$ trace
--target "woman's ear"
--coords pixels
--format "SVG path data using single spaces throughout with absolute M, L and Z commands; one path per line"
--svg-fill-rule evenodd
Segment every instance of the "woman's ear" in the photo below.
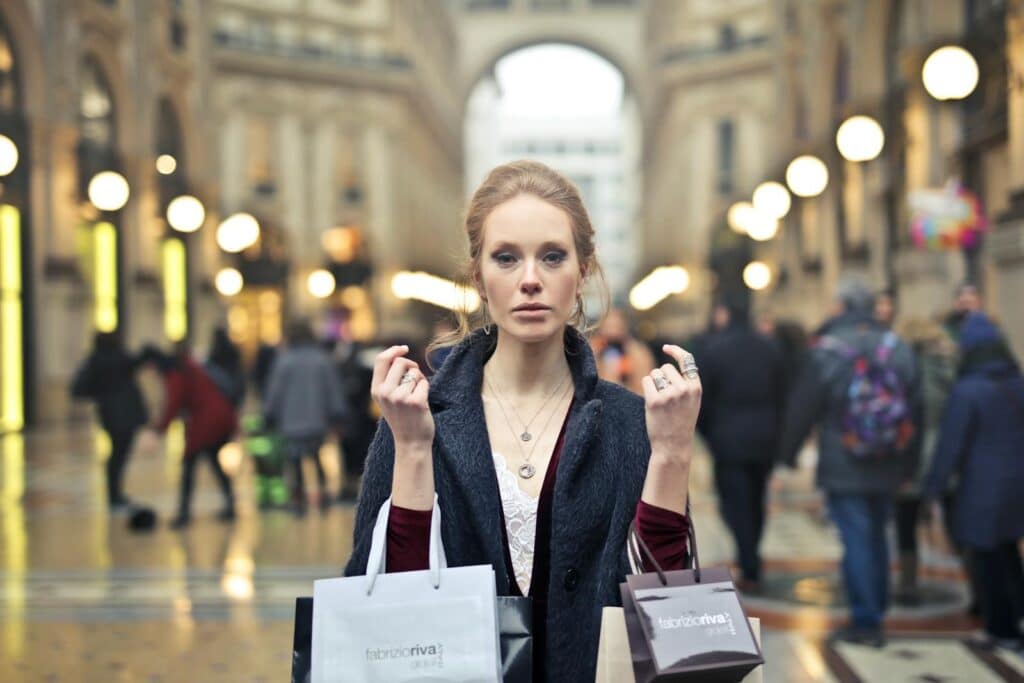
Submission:
M 475 289 L 483 302 L 487 301 L 485 292 L 480 275 L 479 270 L 472 275 L 472 283 Z

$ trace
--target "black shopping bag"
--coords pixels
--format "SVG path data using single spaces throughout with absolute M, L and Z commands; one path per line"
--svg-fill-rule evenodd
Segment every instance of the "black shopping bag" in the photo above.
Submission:
M 690 514 L 689 536 L 693 569 L 664 572 L 635 530 L 631 528 L 628 545 L 635 565 L 640 568 L 644 557 L 655 567 L 656 572 L 630 575 L 620 588 L 633 667 L 637 683 L 685 681 L 689 683 L 729 683 L 739 681 L 764 660 L 727 568 L 700 569 L 692 518 Z
M 503 677 L 504 683 L 531 683 L 533 661 L 532 610 L 532 599 L 523 597 L 498 596 L 498 615 Z M 291 682 L 296 683 L 310 683 L 312 637 L 313 597 L 300 597 L 296 599 Z

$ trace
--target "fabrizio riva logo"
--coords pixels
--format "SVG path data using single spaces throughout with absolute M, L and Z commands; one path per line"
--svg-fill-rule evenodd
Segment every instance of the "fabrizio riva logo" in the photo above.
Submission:
M 444 669 L 444 648 L 443 643 L 418 644 L 407 646 L 399 646 L 379 648 L 366 648 L 366 661 L 374 664 L 397 663 L 405 663 L 415 670 L 432 669 Z
M 708 635 L 712 635 L 728 633 L 732 635 L 736 633 L 731 615 L 727 613 L 712 613 L 704 612 L 703 614 L 689 613 L 676 617 L 658 617 L 658 627 L 663 630 L 668 630 L 698 628 L 703 628 L 707 630 Z

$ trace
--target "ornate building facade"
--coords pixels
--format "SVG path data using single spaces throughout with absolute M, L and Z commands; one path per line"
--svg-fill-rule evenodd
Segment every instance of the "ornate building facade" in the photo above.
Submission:
M 173 235 L 164 216 L 168 199 L 186 192 L 208 202 L 215 192 L 215 160 L 206 149 L 204 88 L 202 27 L 204 2 L 137 3 L 89 0 L 76 3 L 6 0 L 0 3 L 0 62 L 4 134 L 15 141 L 19 162 L 4 182 L 4 200 L 13 210 L 4 230 L 5 312 L 3 319 L 4 430 L 18 429 L 24 422 L 41 424 L 65 418 L 70 412 L 67 385 L 74 366 L 89 350 L 93 331 L 118 331 L 130 345 L 196 334 L 217 307 L 205 282 L 204 235 Z M 163 175 L 154 166 L 159 155 L 175 155 L 175 172 Z M 113 186 L 98 183 L 90 194 L 91 180 L 104 171 L 118 174 Z M 178 270 L 164 277 L 168 262 Z
M 353 331 L 362 338 L 407 332 L 408 305 L 391 295 L 390 278 L 400 269 L 448 273 L 460 246 L 458 220 L 462 200 L 462 163 L 460 110 L 456 72 L 458 43 L 447 7 L 437 1 L 365 0 L 359 2 L 233 1 L 213 2 L 211 24 L 213 75 L 212 108 L 218 130 L 220 202 L 223 212 L 245 211 L 259 217 L 266 240 L 237 261 L 250 285 L 232 305 L 230 321 L 236 338 L 245 343 L 276 342 L 280 335 L 280 310 L 307 314 L 324 306 L 306 288 L 311 270 L 325 268 L 334 274 L 341 299 L 352 312 Z
M 130 346 L 187 339 L 201 348 L 215 325 L 226 324 L 245 345 L 277 340 L 287 317 L 349 308 L 351 329 L 363 337 L 407 335 L 437 311 L 394 297 L 390 277 L 401 268 L 451 276 L 464 244 L 458 219 L 465 200 L 463 128 L 469 94 L 502 56 L 527 45 L 563 41 L 595 51 L 621 69 L 640 127 L 638 168 L 623 170 L 640 206 L 629 227 L 637 279 L 661 265 L 686 265 L 692 285 L 643 314 L 649 329 L 678 339 L 699 328 L 714 293 L 742 285 L 737 266 L 754 257 L 767 263 L 774 279 L 755 302 L 810 325 L 822 319 L 839 276 L 853 272 L 896 290 L 903 311 L 928 315 L 948 306 L 952 288 L 967 277 L 981 283 L 989 307 L 1024 354 L 1024 195 L 1024 5 L 1020 0 L 398 0 L 76 0 L 0 0 L 0 136 L 0 226 L 0 432 L 63 420 L 72 414 L 66 387 L 95 330 L 118 330 Z M 978 197 L 991 224 L 978 249 L 949 251 L 918 250 L 909 240 L 907 199 L 914 191 L 940 187 L 955 178 Z M 829 175 L 823 193 L 795 199 L 775 238 L 755 243 L 727 229 L 728 208 L 768 180 L 784 182 L 788 163 L 803 153 L 820 157 Z M 947 43 L 965 46 L 979 62 L 980 83 L 963 102 L 937 102 L 922 86 L 921 67 L 932 50 Z M 873 117 L 886 135 L 880 157 L 866 162 L 847 162 L 835 149 L 837 127 L 855 113 Z M 216 226 L 236 211 L 256 215 L 262 230 L 256 244 L 237 255 L 218 247 Z M 179 195 L 195 196 L 206 209 L 198 230 L 184 234 L 168 226 L 167 207 Z M 316 268 L 331 271 L 338 287 L 324 299 L 313 298 L 306 279 Z M 240 295 L 219 295 L 216 274 L 235 266 L 246 280 Z M 91 183 L 111 171 L 122 178 L 104 191 L 128 195 L 115 203 Z

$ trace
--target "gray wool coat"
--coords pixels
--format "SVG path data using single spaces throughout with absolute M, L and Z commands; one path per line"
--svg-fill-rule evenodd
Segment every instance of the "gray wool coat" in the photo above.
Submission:
M 594 681 L 602 607 L 622 605 L 618 586 L 629 570 L 625 540 L 639 500 L 650 454 L 643 399 L 621 387 L 599 379 L 589 344 L 577 331 L 566 328 L 566 351 L 576 392 L 557 473 L 553 501 L 547 625 L 546 680 L 561 683 Z M 433 449 L 434 478 L 442 519 L 442 536 L 449 566 L 489 564 L 494 568 L 498 595 L 512 595 L 512 580 L 504 560 L 501 502 L 480 395 L 483 365 L 492 351 L 495 337 L 478 332 L 455 348 L 431 383 L 429 401 L 436 427 Z M 382 420 L 369 452 L 355 524 L 353 553 L 344 573 L 348 576 L 365 574 L 372 530 L 380 506 L 391 492 L 395 442 L 386 423 Z

